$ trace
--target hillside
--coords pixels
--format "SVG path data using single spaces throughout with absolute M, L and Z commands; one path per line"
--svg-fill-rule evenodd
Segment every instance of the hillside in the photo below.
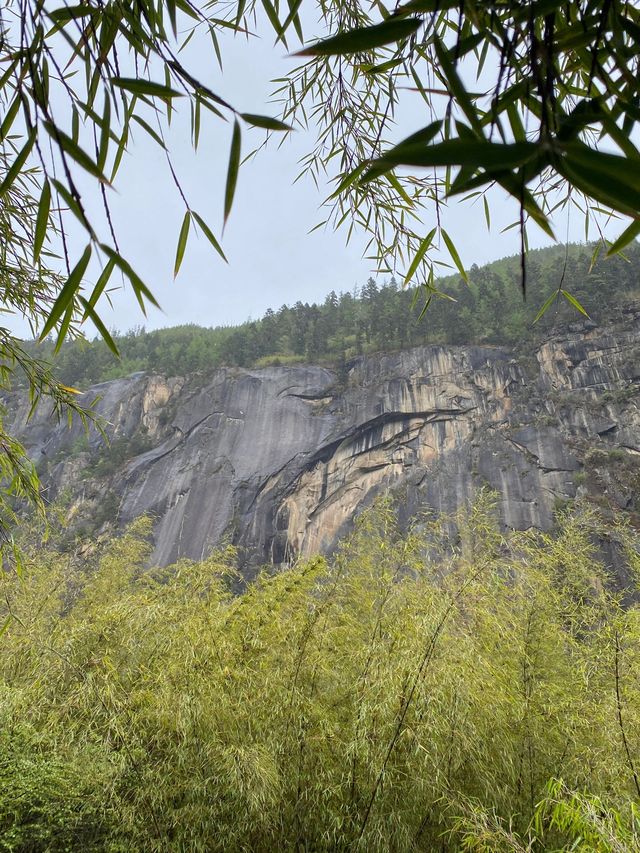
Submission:
M 141 327 L 115 337 L 122 356 L 118 362 L 102 341 L 78 341 L 65 344 L 56 360 L 56 371 L 64 383 L 84 389 L 101 381 L 149 370 L 168 376 L 183 376 L 195 373 L 207 374 L 221 366 L 251 367 L 272 364 L 320 363 L 336 367 L 345 375 L 347 361 L 357 356 L 382 351 L 395 351 L 421 345 L 502 345 L 516 347 L 538 341 L 551 329 L 581 316 L 561 295 L 537 325 L 532 325 L 540 307 L 560 286 L 576 297 L 596 322 L 603 321 L 616 306 L 640 295 L 640 245 L 631 245 L 625 258 L 593 259 L 593 246 L 558 246 L 529 253 L 527 263 L 527 300 L 522 299 L 520 257 L 507 258 L 469 271 L 469 286 L 456 275 L 438 281 L 439 290 L 449 298 L 434 296 L 425 312 L 425 291 L 403 290 L 396 282 L 376 283 L 372 278 L 363 288 L 344 293 L 331 292 L 322 304 L 296 304 L 267 312 L 263 318 L 234 327 L 181 326 L 147 333 Z M 36 348 L 42 358 L 52 359 L 52 343 Z
M 330 552 L 361 510 L 388 489 L 399 495 L 405 517 L 424 510 L 449 513 L 468 503 L 484 485 L 498 492 L 500 517 L 503 527 L 550 529 L 557 509 L 581 495 L 611 512 L 623 511 L 637 522 L 640 490 L 640 304 L 621 306 L 601 325 L 584 319 L 550 332 L 531 347 L 428 345 L 393 353 L 358 356 L 339 368 L 316 365 L 217 368 L 206 375 L 171 376 L 141 372 L 92 387 L 82 399 L 101 415 L 112 444 L 106 447 L 97 431 L 86 437 L 80 425 L 52 424 L 45 406 L 27 424 L 28 397 L 18 394 L 7 406 L 15 415 L 14 426 L 37 463 L 49 500 L 65 500 L 71 524 L 69 534 L 94 537 L 149 512 L 154 519 L 154 562 L 164 565 L 182 557 L 201 559 L 224 540 L 240 547 L 243 572 L 249 577 L 263 562 L 286 563 L 300 555 Z

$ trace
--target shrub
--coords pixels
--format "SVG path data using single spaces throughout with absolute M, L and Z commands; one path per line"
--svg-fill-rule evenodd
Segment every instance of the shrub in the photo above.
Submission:
M 406 534 L 397 529 L 394 509 L 384 501 L 359 518 L 355 533 L 332 559 L 312 558 L 276 575 L 265 573 L 239 597 L 232 594 L 235 557 L 231 549 L 197 563 L 185 561 L 164 569 L 148 568 L 150 524 L 142 519 L 81 570 L 59 555 L 34 552 L 22 578 L 0 576 L 0 626 L 7 617 L 0 661 L 4 734 L 14 749 L 2 766 L 0 845 L 17 850 L 84 850 L 99 842 L 107 851 L 404 851 L 621 849 L 632 832 L 640 762 L 640 609 L 622 609 L 592 543 L 605 524 L 584 510 L 560 515 L 556 536 L 531 532 L 501 536 L 486 498 L 457 521 L 458 543 L 451 543 L 449 520 L 420 519 Z M 596 801 L 601 822 L 622 839 L 618 847 L 580 846 L 586 819 Z M 608 529 L 637 561 L 637 539 L 619 524 Z M 27 734 L 14 738 L 9 729 L 15 717 L 29 722 Z M 526 848 L 535 831 L 536 847 Z

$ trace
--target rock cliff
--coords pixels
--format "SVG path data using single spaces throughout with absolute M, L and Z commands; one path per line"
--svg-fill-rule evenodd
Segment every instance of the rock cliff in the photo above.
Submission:
M 76 525 L 93 533 L 115 518 L 119 526 L 146 512 L 155 516 L 155 561 L 163 565 L 182 557 L 199 559 L 224 539 L 240 546 L 246 568 L 268 561 L 282 563 L 300 554 L 331 550 L 358 511 L 386 489 L 401 493 L 403 512 L 410 514 L 422 507 L 451 512 L 484 484 L 499 491 L 503 523 L 513 528 L 550 527 L 556 507 L 580 494 L 635 515 L 640 509 L 640 306 L 629 306 L 602 328 L 586 320 L 554 334 L 527 353 L 484 347 L 428 347 L 355 359 L 342 374 L 317 366 L 222 369 L 208 377 L 170 378 L 140 373 L 91 388 L 84 397 L 102 418 L 113 444 L 106 450 L 97 431 L 85 437 L 80 425 L 53 424 L 44 405 L 27 425 L 28 403 L 17 394 L 8 404 L 16 428 L 39 467 L 51 500 L 65 494 Z

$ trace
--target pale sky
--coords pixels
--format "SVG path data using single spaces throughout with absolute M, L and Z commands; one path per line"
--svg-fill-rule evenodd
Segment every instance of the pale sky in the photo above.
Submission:
M 179 277 L 173 280 L 175 250 L 184 207 L 171 180 L 162 151 L 139 130 L 116 182 L 117 191 L 109 194 L 121 249 L 162 304 L 163 312 L 151 309 L 145 321 L 129 288 L 114 294 L 114 310 L 103 304 L 100 315 L 109 327 L 124 331 L 140 324 L 149 329 L 186 323 L 208 326 L 232 324 L 261 316 L 265 310 L 298 301 L 322 301 L 331 290 L 344 291 L 363 285 L 372 273 L 371 262 L 362 258 L 366 239 L 358 233 L 346 247 L 345 233 L 325 229 L 309 232 L 324 216 L 319 206 L 330 188 L 320 192 L 309 178 L 292 184 L 299 170 L 298 159 L 312 146 L 313 136 L 296 130 L 279 149 L 276 140 L 241 168 L 233 210 L 225 232 L 221 237 L 224 190 L 231 126 L 215 119 L 204 121 L 197 155 L 191 148 L 186 123 L 175 122 L 169 139 L 173 160 L 192 206 L 205 219 L 221 242 L 230 263 L 224 264 L 202 236 L 197 240 L 193 228 Z M 275 47 L 268 33 L 264 39 L 229 39 L 223 47 L 224 71 L 221 75 L 208 41 L 191 49 L 190 62 L 203 82 L 243 111 L 277 115 L 277 108 L 269 103 L 273 80 L 301 61 L 287 57 L 281 44 Z M 488 233 L 481 205 L 457 204 L 448 208 L 446 227 L 458 246 L 464 265 L 481 264 L 519 251 L 518 231 L 499 232 L 517 217 L 516 203 L 495 196 L 492 205 L 492 229 Z M 428 123 L 416 95 L 415 112 L 405 107 L 399 139 Z M 264 131 L 252 130 L 245 134 L 243 153 L 262 142 Z M 529 245 L 536 247 L 550 243 L 548 238 L 532 226 Z M 582 225 L 577 215 L 568 232 L 572 240 L 584 239 Z M 567 234 L 567 220 L 557 223 L 560 236 Z M 425 234 L 434 225 L 427 220 L 424 225 Z

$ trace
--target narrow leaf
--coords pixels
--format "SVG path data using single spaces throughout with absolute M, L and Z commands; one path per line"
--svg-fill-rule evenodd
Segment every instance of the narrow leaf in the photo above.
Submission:
M 422 259 L 425 255 L 432 242 L 432 241 L 437 229 L 433 228 L 421 243 L 419 248 L 406 274 L 404 282 L 404 286 L 407 285 L 416 271 Z
M 110 135 L 110 117 L 111 103 L 109 95 L 105 93 L 105 100 L 98 156 L 97 163 L 98 169 L 103 172 L 107 159 Z
M 115 265 L 113 259 L 110 259 L 105 266 L 95 285 L 87 304 L 92 308 L 94 308 L 103 292 L 113 272 Z M 82 319 L 84 321 L 88 316 L 86 311 Z
M 456 248 L 453 242 L 445 230 L 442 228 L 442 236 L 453 261 L 454 262 L 464 281 L 469 285 L 469 280 Z
M 132 78 L 115 77 L 110 80 L 115 86 L 138 95 L 156 97 L 167 100 L 178 97 L 183 97 L 181 93 L 166 85 L 147 80 Z
M 193 210 L 192 214 L 197 223 L 197 224 L 209 242 L 226 263 L 227 259 L 219 243 L 203 219 Z
M 617 254 L 640 235 L 640 218 L 637 218 L 630 224 L 610 247 L 607 252 L 607 257 Z
M 93 307 L 86 299 L 80 296 L 80 301 L 85 309 L 84 317 L 89 317 L 94 324 L 100 335 L 107 346 L 116 357 L 120 356 L 119 351 L 110 333 Z
M 174 279 L 177 277 L 184 255 L 187 243 L 191 221 L 191 216 L 189 210 L 187 210 L 184 217 L 179 236 L 174 267 Z
M 33 250 L 34 264 L 38 260 L 46 236 L 49 219 L 51 196 L 51 190 L 49 180 L 45 179 L 40 198 L 37 213 L 34 237 L 34 250 Z
M 43 125 L 49 134 L 62 151 L 67 154 L 83 168 L 103 183 L 108 184 L 109 182 L 102 172 L 97 163 L 70 137 L 49 121 L 44 121 Z
M 573 295 L 567 291 L 561 288 L 561 293 L 570 304 L 586 317 L 589 318 L 589 316 L 587 312 L 577 299 Z
M 68 305 L 64 313 L 64 315 L 60 324 L 56 341 L 54 348 L 54 354 L 58 354 L 60 350 L 69 330 L 75 309 L 74 303 L 72 300 Z
M 82 256 L 73 269 L 51 309 L 47 320 L 40 335 L 40 340 L 44 340 L 56 324 L 62 315 L 66 312 L 65 319 L 62 324 L 64 328 L 70 308 L 72 314 L 74 305 L 74 300 L 77 292 L 81 286 L 82 280 L 90 260 L 92 251 L 91 244 L 88 244 L 84 251 Z
M 241 131 L 237 118 L 234 123 L 225 191 L 224 212 L 224 219 L 225 225 L 231 210 L 236 188 L 241 152 Z
M 553 303 L 558 297 L 559 293 L 558 291 L 554 291 L 547 299 L 542 305 L 533 321 L 532 325 L 535 325 L 542 317 Z
M 444 166 L 467 166 L 475 168 L 496 169 L 511 169 L 523 165 L 536 156 L 539 147 L 534 143 L 525 142 L 504 144 L 462 139 L 449 140 L 433 145 L 427 145 L 420 141 L 410 141 L 411 137 L 372 162 L 370 171 L 365 178 L 380 168 L 404 165 L 423 167 Z
M 9 107 L 4 117 L 0 126 L 0 143 L 5 139 L 9 132 L 18 112 L 21 102 L 20 98 L 17 94 L 13 101 Z
M 298 56 L 313 56 L 346 55 L 353 53 L 366 51 L 405 39 L 414 34 L 421 25 L 423 20 L 415 17 L 403 18 L 393 17 L 379 24 L 356 29 L 330 37 L 306 48 L 296 54 Z
M 145 300 L 156 308 L 160 308 L 159 304 L 149 289 L 135 272 L 129 263 L 119 254 L 106 244 L 101 243 L 100 248 L 115 265 L 129 280 L 133 289 L 137 300 L 144 315 L 146 316 L 146 309 Z
M 241 113 L 241 118 L 246 122 L 254 126 L 274 131 L 280 131 L 287 132 L 293 130 L 291 126 L 277 119 L 265 116 L 247 113 Z
M 21 171 L 30 153 L 35 141 L 36 135 L 36 129 L 34 128 L 29 135 L 26 142 L 7 172 L 4 179 L 0 185 L 0 197 L 6 193 L 11 187 L 16 178 Z

